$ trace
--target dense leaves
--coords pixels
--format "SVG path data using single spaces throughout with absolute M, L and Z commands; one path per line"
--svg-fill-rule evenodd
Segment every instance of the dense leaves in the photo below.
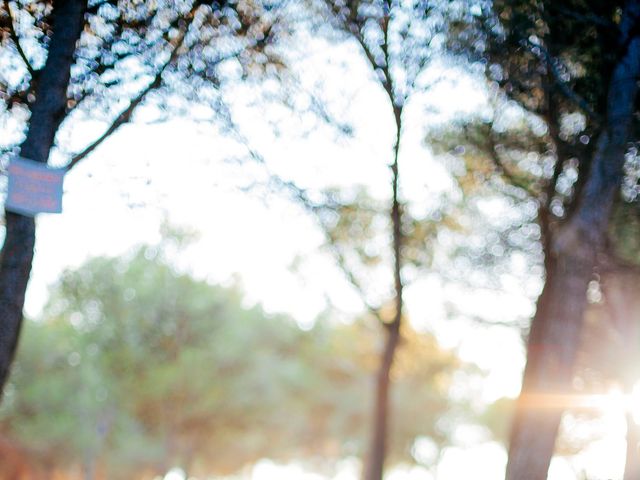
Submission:
M 334 325 L 327 318 L 309 331 L 300 330 L 290 318 L 265 313 L 259 306 L 246 307 L 239 289 L 218 287 L 177 272 L 156 247 L 144 247 L 122 258 L 95 258 L 75 271 L 67 271 L 54 288 L 43 319 L 28 322 L 18 362 L 2 410 L 3 435 L 25 451 L 32 464 L 48 471 L 65 471 L 81 464 L 85 471 L 99 469 L 112 478 L 127 478 L 145 471 L 159 474 L 178 464 L 190 472 L 231 473 L 260 459 L 319 461 L 325 467 L 335 460 L 362 453 L 368 415 L 369 374 L 375 367 L 375 331 L 358 322 L 351 325 Z M 452 353 L 442 350 L 432 337 L 407 330 L 405 343 L 393 373 L 399 388 L 393 401 L 407 413 L 394 422 L 392 458 L 394 462 L 413 462 L 413 445 L 416 437 L 431 437 L 439 445 L 446 444 L 449 432 L 436 421 L 451 409 L 447 394 L 455 370 L 462 365 Z M 426 407 L 429 414 L 417 414 Z

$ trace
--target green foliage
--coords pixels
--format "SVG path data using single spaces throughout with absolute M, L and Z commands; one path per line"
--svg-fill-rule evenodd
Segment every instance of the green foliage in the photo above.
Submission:
M 616 203 L 609 227 L 609 235 L 612 250 L 615 256 L 623 261 L 633 265 L 640 265 L 640 215 L 638 197 L 635 195 L 630 198 L 623 198 L 623 200 Z
M 458 53 L 471 71 L 486 90 L 488 101 L 484 111 L 433 130 L 428 139 L 440 153 L 448 153 L 452 171 L 456 173 L 459 189 L 471 211 L 475 200 L 490 197 L 510 204 L 509 210 L 523 212 L 510 226 L 505 224 L 497 232 L 485 233 L 484 253 L 468 247 L 461 248 L 476 266 L 499 265 L 490 250 L 525 253 L 530 263 L 541 263 L 541 254 L 549 253 L 555 234 L 576 208 L 576 201 L 584 186 L 606 113 L 606 97 L 613 65 L 624 47 L 617 42 L 622 1 L 579 0 L 564 2 L 523 0 L 473 1 L 460 21 L 454 22 L 448 41 L 450 51 Z M 610 246 L 624 259 L 631 259 L 635 219 L 629 217 L 637 213 L 637 207 L 618 206 L 610 231 Z M 622 199 L 628 203 L 637 201 L 637 151 L 630 149 Z M 467 223 L 470 237 L 485 229 L 483 225 Z
M 494 103 L 490 112 L 479 119 L 467 120 L 449 140 L 448 151 L 456 151 L 467 166 L 476 162 L 479 182 L 469 182 L 474 189 L 485 177 L 506 194 L 515 190 L 522 197 L 516 206 L 522 209 L 535 200 L 535 212 L 522 227 L 537 225 L 539 239 L 549 267 L 556 260 L 565 265 L 555 248 L 557 236 L 571 220 L 574 212 L 592 203 L 604 205 L 606 195 L 604 187 L 599 191 L 597 200 L 585 199 L 585 184 L 603 174 L 600 167 L 593 166 L 596 150 L 606 144 L 607 105 L 607 96 L 617 88 L 609 83 L 614 66 L 627 46 L 620 39 L 620 11 L 625 1 L 580 0 L 563 2 L 528 0 L 501 0 L 477 3 L 452 40 L 452 46 L 472 59 L 475 68 L 483 71 Z M 637 319 L 630 314 L 632 302 L 627 298 L 620 302 L 621 293 L 612 288 L 611 270 L 619 267 L 616 261 L 637 262 L 637 206 L 630 202 L 637 202 L 637 148 L 631 148 L 627 155 L 626 176 L 613 218 L 609 218 L 608 252 L 603 252 L 587 295 L 593 303 L 586 314 L 573 387 L 576 395 L 604 394 L 613 379 L 628 378 L 637 345 L 625 346 L 625 339 L 633 336 Z M 575 425 L 598 414 L 592 409 L 580 410 L 579 400 L 564 420 L 565 427 L 556 444 L 556 452 L 563 455 L 575 454 L 594 438 L 585 435 Z M 554 371 L 536 371 L 536 354 L 532 352 L 523 390 L 536 392 L 553 384 Z M 499 433 L 505 413 L 512 408 L 501 400 L 486 413 L 488 422 Z M 568 321 L 563 314 L 559 320 L 551 315 L 543 299 L 534 321 L 543 326 L 545 322 Z M 551 325 L 545 339 L 539 332 L 534 347 L 562 341 Z M 539 425 L 528 424 L 524 415 L 515 421 L 516 429 L 538 432 Z M 613 307 L 621 313 L 616 320 L 606 309 L 616 302 L 622 304 Z M 512 457 L 516 466 L 521 454 L 517 450 Z M 515 443 L 516 448 L 528 449 L 529 445 Z M 549 294 L 562 296 L 563 292 L 549 290 Z M 570 378 L 562 388 L 571 389 Z M 612 252 L 616 260 L 605 257 Z M 638 129 L 637 114 L 634 129 Z
M 361 322 L 337 326 L 328 321 L 319 321 L 311 331 L 301 331 L 289 317 L 266 314 L 259 306 L 247 307 L 238 287 L 222 288 L 180 273 L 165 258 L 161 247 L 143 247 L 121 258 L 94 258 L 78 269 L 65 272 L 53 289 L 42 319 L 28 322 L 0 419 L 4 434 L 27 451 L 33 464 L 63 470 L 79 466 L 98 466 L 111 478 L 129 478 L 141 472 L 161 473 L 173 465 L 181 465 L 190 472 L 228 474 L 262 458 L 315 461 L 324 467 L 341 458 L 362 454 L 369 421 L 369 382 L 377 363 L 376 332 Z M 454 372 L 461 364 L 452 353 L 442 350 L 431 336 L 408 331 L 393 374 L 397 387 L 393 400 L 394 408 L 406 412 L 394 424 L 390 454 L 394 462 L 412 462 L 411 449 L 416 436 L 432 437 L 439 446 L 447 441 L 447 432 L 435 422 L 451 408 L 446 395 Z

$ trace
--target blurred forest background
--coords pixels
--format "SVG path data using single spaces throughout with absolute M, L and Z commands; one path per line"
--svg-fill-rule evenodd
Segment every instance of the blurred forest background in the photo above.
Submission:
M 66 172 L 62 215 L 27 214 L 8 205 L 4 213 L 0 281 L 0 479 L 330 479 L 342 480 L 504 478 L 508 480 L 637 479 L 640 475 L 640 376 L 639 161 L 640 2 L 636 0 L 215 0 L 4 0 L 0 5 L 0 145 L 3 191 L 12 178 L 11 162 L 20 157 Z

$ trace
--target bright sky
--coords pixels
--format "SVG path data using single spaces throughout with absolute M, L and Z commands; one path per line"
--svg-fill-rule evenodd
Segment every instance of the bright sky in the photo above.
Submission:
M 361 304 L 329 257 L 319 251 L 323 238 L 311 219 L 298 207 L 275 195 L 266 200 L 258 195 L 238 189 L 255 171 L 255 166 L 225 163 L 225 157 L 239 148 L 218 135 L 212 126 L 182 119 L 163 124 L 135 124 L 123 128 L 66 177 L 63 214 L 39 217 L 35 262 L 26 305 L 27 314 L 36 316 L 46 298 L 47 285 L 53 283 L 64 268 L 77 266 L 91 255 L 119 255 L 138 243 L 159 241 L 159 227 L 165 215 L 173 222 L 194 227 L 200 234 L 199 240 L 178 259 L 181 265 L 201 277 L 222 283 L 240 280 L 251 302 L 260 302 L 267 310 L 291 313 L 302 326 L 309 325 L 329 300 L 348 316 L 360 312 Z M 379 197 L 388 196 L 390 147 L 388 107 L 378 88 L 368 83 L 365 68 L 356 62 L 350 77 L 364 79 L 341 89 L 351 101 L 345 114 L 357 129 L 355 139 L 339 139 L 323 128 L 302 139 L 274 139 L 259 121 L 249 121 L 256 113 L 240 110 L 239 123 L 275 171 L 284 172 L 305 186 L 366 184 Z M 517 394 L 524 355 L 516 332 L 500 327 L 461 328 L 459 324 L 445 322 L 445 299 L 464 298 L 466 309 L 502 320 L 531 315 L 530 292 L 514 290 L 503 295 L 488 291 L 467 292 L 445 284 L 434 275 L 425 275 L 406 291 L 409 314 L 417 326 L 432 329 L 446 346 L 458 347 L 464 359 L 475 362 L 488 373 L 480 392 L 484 401 Z M 415 112 L 409 117 L 401 163 L 403 197 L 424 205 L 440 189 L 447 188 L 447 175 L 422 146 L 422 111 Z M 457 480 L 461 478 L 500 478 L 506 461 L 505 451 L 495 443 L 483 443 L 447 448 L 437 470 L 437 480 Z M 483 97 L 471 80 L 460 76 L 456 84 L 442 84 L 433 94 L 448 115 L 480 106 Z M 264 460 L 255 467 L 252 479 L 263 480 L 276 478 L 315 480 L 321 478 L 294 466 L 285 469 Z M 620 469 L 603 470 L 602 465 L 611 464 L 612 447 L 619 456 L 622 432 L 617 427 L 608 441 L 590 453 L 591 469 L 608 476 Z M 103 127 L 88 121 L 74 127 L 68 142 L 84 144 Z M 393 472 L 390 480 L 432 478 L 426 470 L 417 468 Z M 552 468 L 551 480 L 571 480 L 566 464 L 558 459 Z M 327 71 L 318 57 L 302 67 L 311 75 Z M 335 480 L 355 479 L 354 467 L 347 462 Z M 298 258 L 305 259 L 294 273 L 291 268 Z M 338 85 L 326 87 L 338 91 Z

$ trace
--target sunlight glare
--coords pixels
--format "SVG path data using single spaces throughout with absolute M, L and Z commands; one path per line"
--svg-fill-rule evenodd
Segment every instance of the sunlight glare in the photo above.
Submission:
M 185 480 L 186 478 L 185 473 L 182 469 L 178 468 L 173 468 L 165 475 L 163 480 Z
M 618 414 L 623 411 L 625 415 L 630 414 L 636 424 L 640 425 L 640 381 L 634 385 L 632 391 L 628 394 L 624 394 L 620 388 L 616 387 L 612 388 L 607 395 L 603 396 L 598 403 L 598 407 L 606 414 Z
M 610 389 L 607 395 L 603 396 L 601 399 L 601 405 L 598 405 L 605 415 L 614 415 L 622 412 L 626 412 L 630 403 L 628 397 L 624 394 L 620 388 L 616 386 Z
M 637 382 L 634 386 L 628 400 L 628 408 L 631 413 L 634 422 L 638 425 L 640 425 L 640 382 Z

